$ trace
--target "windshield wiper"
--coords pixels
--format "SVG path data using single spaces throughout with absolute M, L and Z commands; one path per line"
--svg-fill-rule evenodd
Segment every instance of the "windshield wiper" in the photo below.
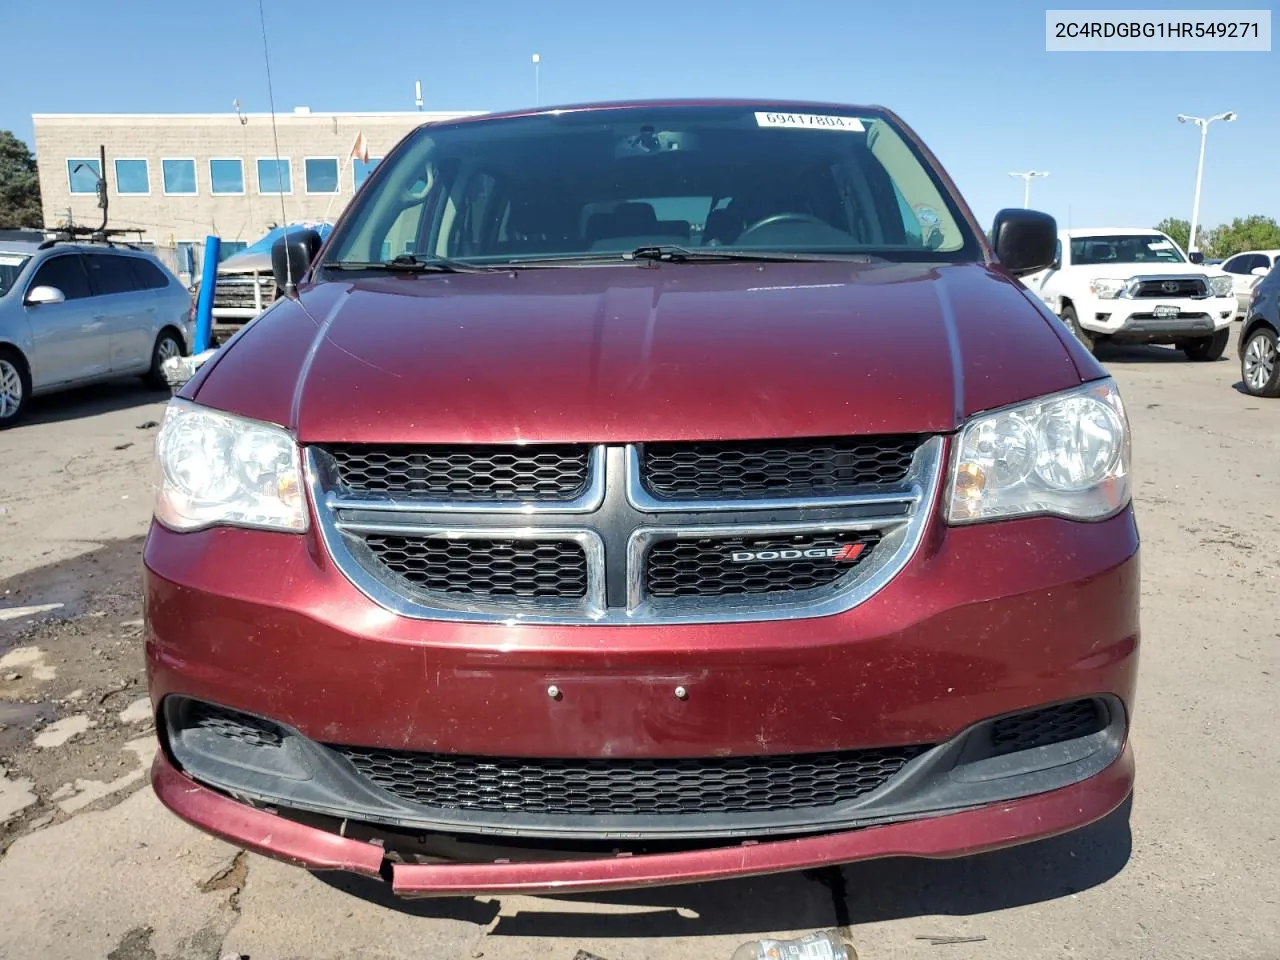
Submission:
M 675 244 L 658 244 L 641 247 L 622 255 L 623 259 L 645 260 L 665 262 L 734 261 L 775 262 L 808 262 L 853 260 L 857 262 L 875 262 L 882 258 L 864 254 L 817 253 L 773 251 L 720 250 L 713 248 L 690 248 Z
M 388 261 L 330 261 L 322 265 L 325 269 L 344 270 L 382 270 L 394 273 L 415 273 L 432 272 L 455 273 L 484 273 L 505 268 L 470 264 L 435 255 L 425 255 L 421 257 L 413 254 L 401 254 Z

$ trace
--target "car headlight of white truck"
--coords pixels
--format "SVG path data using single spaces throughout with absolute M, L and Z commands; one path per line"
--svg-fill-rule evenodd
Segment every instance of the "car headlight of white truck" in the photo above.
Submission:
M 1092 295 L 1102 299 L 1115 299 L 1123 294 L 1127 286 L 1127 280 L 1101 278 L 1092 280 L 1089 288 Z
M 1228 276 L 1217 276 L 1209 278 L 1209 285 L 1214 296 L 1217 297 L 1229 297 L 1233 295 L 1233 287 L 1232 278 Z

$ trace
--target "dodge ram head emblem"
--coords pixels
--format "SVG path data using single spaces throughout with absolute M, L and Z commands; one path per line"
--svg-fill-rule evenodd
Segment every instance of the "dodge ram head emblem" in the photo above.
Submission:
M 865 543 L 850 543 L 832 547 L 796 548 L 750 551 L 752 550 L 732 551 L 731 560 L 738 563 L 790 561 L 804 559 L 829 559 L 839 562 L 851 562 L 857 559 L 865 549 Z

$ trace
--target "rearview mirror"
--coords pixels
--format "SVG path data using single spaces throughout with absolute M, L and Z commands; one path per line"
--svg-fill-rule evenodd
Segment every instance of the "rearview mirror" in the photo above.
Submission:
M 1205 258 L 1202 252 L 1198 251 L 1193 251 L 1188 254 L 1188 258 L 1190 262 L 1197 265 L 1202 264 Z
M 290 230 L 272 245 L 271 259 L 273 275 L 277 288 L 286 296 L 292 296 L 300 279 L 305 275 L 322 244 L 322 240 L 317 230 L 305 229 Z
M 30 289 L 26 298 L 26 304 L 31 305 L 52 304 L 65 302 L 65 296 L 62 291 L 52 286 L 40 285 Z
M 1267 267 L 1255 267 L 1251 272 L 1252 276 L 1262 277 L 1266 277 L 1270 271 Z
M 1055 218 L 1041 212 L 1022 209 L 1003 209 L 996 214 L 991 233 L 991 244 L 1002 266 L 1014 276 L 1024 276 L 1050 267 L 1056 259 L 1057 241 L 1057 227 Z

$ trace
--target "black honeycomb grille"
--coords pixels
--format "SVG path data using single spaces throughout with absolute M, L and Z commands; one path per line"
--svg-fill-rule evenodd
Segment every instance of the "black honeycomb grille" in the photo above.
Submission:
M 280 746 L 282 742 L 281 734 L 275 726 L 252 716 L 199 701 L 190 700 L 186 702 L 185 714 L 182 718 L 182 727 L 189 729 L 198 729 L 255 747 Z
M 1003 755 L 1042 746 L 1046 746 L 1093 734 L 1105 728 L 1107 717 L 1098 701 L 1090 699 L 1061 704 L 1026 712 L 994 721 L 991 728 L 995 756 Z
M 820 439 L 646 444 L 641 451 L 642 482 L 653 496 L 670 499 L 726 499 L 834 496 L 855 492 L 868 486 L 901 482 L 907 475 L 914 453 L 927 438 L 916 435 Z
M 658 598 L 749 595 L 808 590 L 828 585 L 849 574 L 869 557 L 879 540 L 877 532 L 857 532 L 776 537 L 711 537 L 666 540 L 653 545 L 646 559 L 645 575 L 648 594 Z M 837 551 L 837 556 L 810 557 L 802 555 L 816 551 Z M 750 560 L 741 555 L 745 553 L 756 555 Z
M 503 600 L 539 600 L 549 598 L 582 599 L 587 593 L 587 565 L 584 551 L 578 542 L 558 540 L 523 540 L 379 535 L 366 535 L 364 542 L 378 563 L 393 574 L 417 589 L 433 593 Z
M 927 747 L 913 746 L 801 755 L 741 758 L 612 760 L 604 759 L 510 759 L 335 747 L 365 778 L 402 800 L 438 809 L 574 815 L 653 815 L 764 812 L 828 806 L 853 800 L 884 784 Z
M 585 492 L 588 482 L 590 447 L 579 445 L 494 446 L 338 445 L 324 448 L 332 460 L 342 487 L 353 493 L 403 494 L 436 499 L 462 501 L 508 501 L 512 500 L 553 501 L 572 500 Z

